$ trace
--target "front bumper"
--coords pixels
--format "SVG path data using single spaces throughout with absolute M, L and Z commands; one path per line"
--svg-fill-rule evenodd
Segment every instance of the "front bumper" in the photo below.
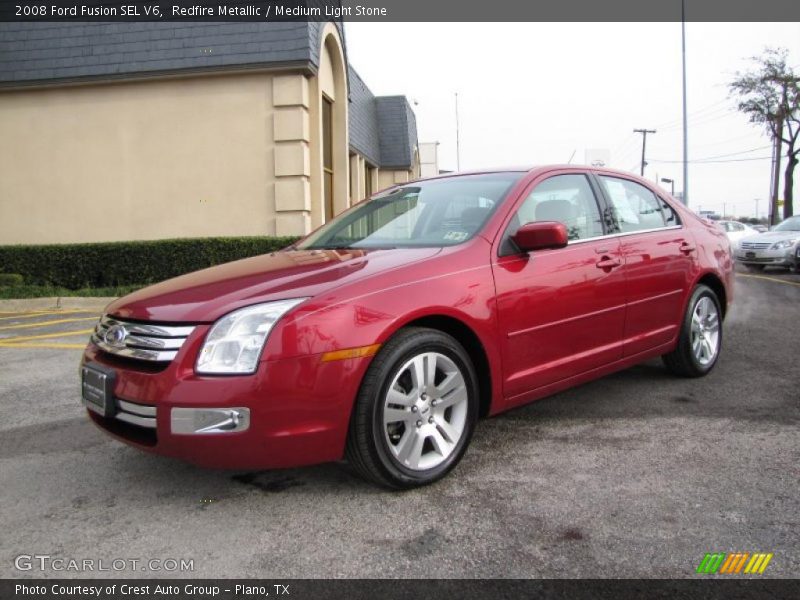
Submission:
M 255 374 L 243 376 L 199 376 L 195 374 L 192 359 L 204 335 L 199 334 L 184 347 L 174 361 L 161 370 L 108 355 L 91 343 L 84 352 L 83 363 L 98 363 L 115 371 L 113 396 L 121 412 L 110 418 L 87 409 L 90 419 L 105 432 L 125 443 L 149 452 L 181 459 L 204 467 L 239 469 L 260 469 L 292 467 L 339 460 L 343 456 L 351 409 L 369 358 L 324 362 L 316 355 L 262 362 Z M 247 428 L 198 434 L 181 432 L 181 428 L 173 425 L 175 413 L 187 408 L 248 409 Z M 148 420 L 139 423 L 126 415 L 138 413 Z
M 737 248 L 735 252 L 735 260 L 743 264 L 790 267 L 796 264 L 800 255 L 800 248 L 790 247 L 789 248 L 777 250 L 767 249 L 745 249 Z

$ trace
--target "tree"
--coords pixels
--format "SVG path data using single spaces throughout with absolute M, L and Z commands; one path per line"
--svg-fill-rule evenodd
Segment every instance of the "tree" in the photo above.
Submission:
M 784 218 L 793 215 L 793 180 L 795 168 L 800 161 L 800 102 L 800 78 L 787 63 L 788 50 L 782 48 L 766 48 L 762 56 L 750 58 L 755 64 L 754 69 L 744 72 L 736 72 L 734 80 L 728 85 L 731 95 L 736 97 L 738 110 L 746 114 L 751 122 L 765 126 L 772 139 L 777 143 L 779 151 L 784 148 L 787 161 L 784 173 Z M 773 205 L 773 216 L 778 213 Z M 779 189 L 776 181 L 775 190 Z

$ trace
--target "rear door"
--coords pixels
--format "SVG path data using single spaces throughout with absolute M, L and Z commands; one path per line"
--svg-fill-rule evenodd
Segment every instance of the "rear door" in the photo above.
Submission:
M 653 191 L 637 182 L 623 177 L 598 174 L 596 178 L 599 182 L 619 234 L 620 250 L 624 261 L 627 307 L 624 330 L 624 356 L 632 356 L 670 342 L 677 334 L 680 326 L 684 300 L 691 281 L 697 254 L 694 241 L 688 230 L 681 225 L 678 215 L 667 202 Z
M 505 227 L 493 266 L 497 295 L 505 395 L 511 404 L 524 403 L 526 394 L 536 389 L 618 360 L 622 357 L 622 340 L 625 310 L 625 287 L 619 239 L 605 237 L 604 222 L 593 184 L 586 174 L 572 172 L 548 175 L 534 181 L 522 196 Z M 532 221 L 561 221 L 567 226 L 570 240 L 568 247 L 521 253 L 509 238 L 521 225 Z

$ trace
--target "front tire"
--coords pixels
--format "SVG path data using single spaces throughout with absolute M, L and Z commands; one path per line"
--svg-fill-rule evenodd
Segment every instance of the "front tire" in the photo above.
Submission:
M 474 368 L 466 352 L 456 339 L 438 330 L 410 326 L 400 331 L 386 343 L 373 360 L 364 378 L 352 415 L 346 450 L 346 459 L 361 476 L 380 485 L 396 489 L 406 489 L 429 484 L 445 476 L 460 461 L 471 439 L 478 413 L 478 386 Z
M 676 349 L 662 357 L 664 363 L 671 372 L 684 377 L 699 377 L 707 375 L 715 366 L 722 347 L 722 312 L 719 300 L 715 292 L 710 288 L 702 284 L 697 286 L 691 295 L 683 321 Z

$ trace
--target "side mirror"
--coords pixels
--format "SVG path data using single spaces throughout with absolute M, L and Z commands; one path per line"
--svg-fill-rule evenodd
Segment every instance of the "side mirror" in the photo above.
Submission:
M 512 237 L 512 239 L 519 248 L 525 252 L 534 250 L 545 249 L 561 248 L 566 246 L 568 242 L 568 233 L 566 227 L 563 223 L 554 221 L 541 221 L 528 223 L 520 227 Z

